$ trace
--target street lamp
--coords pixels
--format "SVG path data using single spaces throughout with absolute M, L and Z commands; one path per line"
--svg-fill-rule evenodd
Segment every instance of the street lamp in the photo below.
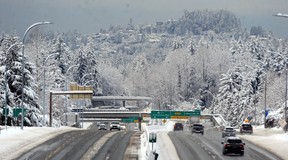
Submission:
M 70 66 L 67 70 L 65 74 L 66 80 L 66 84 L 65 88 L 66 86 L 66 92 L 68 89 L 68 84 L 67 86 L 68 80 L 68 74 L 71 69 L 75 67 L 79 67 L 79 65 L 74 65 Z
M 84 75 L 83 75 L 81 79 L 80 80 L 80 84 L 82 85 L 84 81 L 84 78 L 89 75 L 96 75 L 93 73 L 89 73 Z
M 267 98 L 267 73 L 265 72 L 262 73 L 265 74 L 264 81 L 265 82 L 264 85 L 264 128 L 268 127 L 266 125 L 266 114 L 267 106 L 266 108 L 267 100 L 266 102 Z M 254 59 L 254 61 L 260 63 L 264 66 L 266 65 L 262 62 L 262 61 Z M 256 113 L 256 105 L 255 107 L 255 115 Z M 266 67 L 264 69 L 266 72 Z M 255 94 L 256 96 L 256 93 Z
M 83 84 L 85 86 L 90 83 L 94 81 L 95 80 L 90 80 L 86 82 Z
M 84 74 L 80 80 L 80 85 L 82 85 L 84 81 L 84 78 L 87 76 L 92 75 L 96 75 L 93 73 L 87 73 L 89 74 Z M 83 114 L 83 104 L 81 100 L 81 102 L 82 110 L 80 114 L 84 115 Z M 82 119 L 82 128 L 83 126 L 83 117 Z M 79 107 L 79 102 L 77 99 L 77 101 Z M 86 106 L 86 102 L 85 100 L 85 104 Z
M 272 15 L 278 17 L 288 18 L 288 14 L 278 13 L 276 15 Z
M 280 56 L 285 60 L 285 65 L 286 65 L 285 69 L 286 67 L 285 72 L 285 103 L 284 114 L 284 118 L 287 124 L 288 121 L 287 116 L 287 91 L 288 87 L 287 85 L 288 79 L 288 75 L 287 64 L 288 66 L 287 61 L 287 57 L 286 57 L 281 54 L 277 52 L 272 52 Z M 287 17 L 288 19 L 288 16 Z
M 212 98 L 212 102 L 211 106 L 213 106 L 212 110 L 212 114 L 214 114 L 214 101 L 215 97 L 214 96 L 209 90 L 206 90 L 202 93 L 207 93 L 211 95 L 213 99 Z
M 23 124 L 24 120 L 23 122 L 24 116 L 24 103 L 23 105 L 24 97 L 24 83 L 25 77 L 24 79 L 25 73 L 24 74 L 25 69 L 24 71 L 25 65 L 24 61 L 25 59 L 24 55 L 25 43 L 25 39 L 28 32 L 33 28 L 40 25 L 52 24 L 54 23 L 48 22 L 38 22 L 36 23 L 35 23 L 28 27 L 24 34 L 22 41 L 22 46 L 23 44 L 22 49 L 22 88 L 21 103 L 21 109 L 22 107 L 21 111 L 22 115 L 21 120 L 21 128 L 23 131 Z
M 4 77 L 5 83 L 4 85 L 5 89 L 4 87 L 5 91 L 4 103 L 5 107 L 4 105 L 5 114 L 5 125 L 7 130 L 7 111 L 8 113 L 7 106 L 7 84 L 8 86 L 7 77 L 7 58 L 8 54 L 13 47 L 17 45 L 20 45 L 20 43 L 15 43 L 13 44 L 7 49 L 6 54 L 5 66 Z
M 67 70 L 65 74 L 65 90 L 68 91 L 68 74 L 71 69 L 75 67 L 79 67 L 79 65 L 73 65 L 71 66 L 67 69 Z M 68 109 L 67 105 L 68 101 L 67 103 L 67 98 L 66 96 L 65 107 L 66 113 Z M 67 127 L 67 113 L 65 116 L 65 124 Z
M 44 110 L 43 119 L 43 126 L 45 126 L 45 122 L 46 108 L 45 100 L 46 96 L 45 98 L 46 84 L 46 62 L 50 57 L 59 55 L 58 51 L 57 53 L 53 53 L 47 56 L 45 60 L 43 62 L 43 69 L 44 67 L 43 71 L 44 69 L 43 74 L 43 106 Z
M 285 59 L 286 69 L 286 74 L 285 78 L 286 76 L 285 87 L 285 102 L 284 115 L 284 119 L 286 123 L 285 128 L 285 133 L 287 130 L 287 126 L 288 122 L 287 115 L 287 83 L 288 75 L 287 71 L 288 73 L 287 68 L 287 58 L 280 54 L 280 53 L 276 53 L 278 54 L 284 58 Z M 287 18 L 288 18 L 288 14 L 279 13 L 277 14 L 272 16 L 280 17 Z
M 256 93 L 257 95 L 256 87 L 256 83 L 254 83 L 253 85 L 254 93 L 255 91 L 254 96 L 253 104 L 254 106 L 254 123 L 256 126 L 257 117 L 256 119 L 257 115 L 256 100 L 257 98 Z M 244 65 L 247 67 L 251 68 L 253 72 L 254 68 L 253 67 L 249 65 Z

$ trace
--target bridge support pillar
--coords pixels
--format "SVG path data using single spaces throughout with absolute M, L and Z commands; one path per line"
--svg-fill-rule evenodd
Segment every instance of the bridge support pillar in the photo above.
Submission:
M 141 127 L 142 121 L 142 117 L 140 117 L 142 116 L 138 117 L 138 122 L 139 130 L 142 131 L 142 125 Z

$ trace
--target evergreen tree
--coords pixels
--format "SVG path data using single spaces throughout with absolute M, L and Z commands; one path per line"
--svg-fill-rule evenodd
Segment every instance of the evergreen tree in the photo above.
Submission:
M 35 83 L 33 75 L 35 74 L 35 66 L 31 63 L 27 61 L 26 57 L 23 57 L 21 48 L 17 47 L 13 47 L 11 51 L 7 56 L 6 62 L 7 66 L 7 80 L 9 91 L 12 95 L 8 95 L 8 102 L 10 107 L 21 107 L 22 101 L 22 85 L 24 82 L 23 95 L 23 107 L 26 111 L 28 113 L 24 115 L 24 125 L 35 126 L 41 126 L 41 120 L 39 106 L 37 102 L 37 96 L 34 90 L 36 84 Z M 13 36 L 4 36 L 2 43 L 5 42 L 10 42 L 5 44 L 5 45 L 9 46 L 17 42 Z M 23 60 L 24 58 L 24 78 L 22 75 L 22 66 Z

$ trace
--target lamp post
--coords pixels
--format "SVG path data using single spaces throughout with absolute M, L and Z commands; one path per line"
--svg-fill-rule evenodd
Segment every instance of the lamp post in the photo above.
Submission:
M 75 67 L 79 67 L 79 65 L 73 65 L 71 66 L 67 69 L 67 70 L 65 74 L 65 90 L 68 91 L 68 74 L 71 69 Z M 66 113 L 68 109 L 67 105 L 68 101 L 67 103 L 67 97 L 65 103 L 65 107 Z M 67 114 L 65 114 L 65 124 L 67 127 Z
M 46 96 L 45 98 L 46 84 L 46 62 L 50 57 L 54 56 L 59 55 L 58 51 L 57 53 L 53 53 L 47 56 L 45 60 L 43 62 L 43 69 L 44 67 L 43 72 L 43 106 L 44 110 L 43 117 L 43 126 L 47 126 L 44 124 L 46 124 L 45 122 L 46 108 L 45 100 Z
M 92 75 L 96 75 L 93 73 L 87 73 L 89 74 L 84 74 L 80 80 L 80 85 L 82 85 L 84 81 L 84 78 L 87 76 Z M 81 112 L 80 115 L 81 113 L 83 117 L 83 105 L 82 104 L 84 103 L 81 101 L 81 107 L 82 105 Z M 81 119 L 82 123 L 82 129 L 83 127 L 83 118 Z M 78 105 L 79 107 L 79 100 L 77 100 Z M 86 107 L 86 103 L 85 101 L 85 105 Z
M 25 77 L 24 79 L 25 74 L 24 71 L 25 71 L 24 67 L 25 69 L 25 64 L 24 62 L 25 58 L 24 54 L 25 44 L 25 39 L 28 32 L 33 28 L 40 25 L 53 24 L 50 22 L 38 22 L 36 23 L 35 23 L 28 27 L 24 34 L 22 41 L 22 46 L 23 44 L 22 49 L 22 87 L 21 104 L 21 111 L 22 115 L 21 122 L 21 128 L 23 131 L 23 124 L 24 120 L 23 122 L 24 116 L 24 102 L 23 104 L 24 98 L 24 85 Z
M 8 54 L 13 47 L 17 45 L 20 45 L 20 43 L 15 43 L 13 44 L 7 49 L 6 54 L 5 66 L 4 77 L 4 81 L 5 81 L 4 85 L 5 89 L 4 87 L 5 91 L 4 103 L 5 107 L 4 105 L 5 114 L 5 126 L 7 131 L 7 111 L 8 113 L 7 104 L 7 84 L 8 86 L 7 77 L 7 58 Z
M 266 104 L 267 100 L 266 102 L 267 98 L 267 77 L 266 68 L 265 66 L 263 74 L 265 74 L 264 81 L 264 128 L 268 127 L 266 125 L 266 114 L 267 106 L 266 108 L 267 104 L 266 106 L 267 102 Z M 255 62 L 260 63 L 264 66 L 266 65 L 261 61 L 259 60 L 256 60 L 254 59 Z M 255 114 L 256 112 L 256 105 L 255 107 Z
M 284 105 L 285 103 L 284 114 L 284 119 L 286 123 L 288 123 L 287 112 L 287 91 L 288 87 L 287 85 L 288 79 L 288 75 L 287 64 L 288 66 L 287 61 L 287 57 L 286 57 L 281 54 L 277 52 L 272 52 L 275 53 L 280 56 L 285 60 L 285 66 L 286 64 L 285 71 L 285 101 Z M 286 129 L 285 127 L 285 131 L 286 133 Z M 287 17 L 288 19 L 288 14 Z
M 284 115 L 284 119 L 286 123 L 285 128 L 285 133 L 287 130 L 288 119 L 287 116 L 287 108 L 288 110 L 287 105 L 287 83 L 288 75 L 287 71 L 288 73 L 287 69 L 288 65 L 287 67 L 287 58 L 280 54 L 280 53 L 276 53 L 279 54 L 281 56 L 285 59 L 286 69 L 286 73 L 284 74 L 286 74 L 285 78 L 286 76 L 285 87 L 285 102 Z M 285 18 L 288 18 L 288 14 L 279 13 L 275 15 L 273 15 L 273 16 Z
M 82 85 L 84 81 L 84 78 L 89 75 L 96 75 L 93 73 L 89 73 L 84 75 L 83 75 L 81 79 L 80 80 L 80 84 Z
M 94 81 L 95 80 L 90 80 L 86 82 L 83 84 L 85 86 L 90 83 Z
M 215 99 L 213 94 L 208 90 L 206 90 L 202 93 L 207 93 L 211 95 L 213 99 L 212 98 L 212 102 L 211 106 L 213 106 L 212 110 L 212 114 L 214 114 L 214 99 Z
M 253 84 L 253 88 L 255 93 L 254 94 L 254 98 L 253 102 L 254 108 L 254 123 L 256 126 L 257 117 L 256 119 L 257 115 L 256 100 L 257 98 L 256 93 L 257 93 L 256 88 L 256 84 L 257 83 Z M 249 65 L 244 65 L 247 67 L 251 68 L 253 72 L 254 68 L 253 67 Z

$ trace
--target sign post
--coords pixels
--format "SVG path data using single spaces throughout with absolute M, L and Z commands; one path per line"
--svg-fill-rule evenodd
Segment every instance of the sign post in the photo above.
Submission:
M 152 152 L 153 150 L 153 143 L 156 143 L 157 139 L 157 137 L 156 133 L 152 132 L 153 133 L 149 133 L 149 142 L 152 143 Z

